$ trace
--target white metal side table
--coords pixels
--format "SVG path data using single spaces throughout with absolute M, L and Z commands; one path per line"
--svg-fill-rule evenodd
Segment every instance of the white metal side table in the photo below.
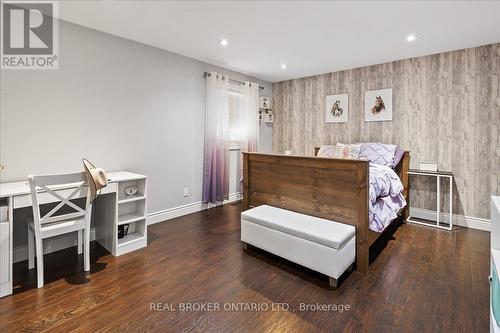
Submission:
M 407 219 L 407 222 L 443 229 L 448 230 L 452 230 L 453 226 L 452 194 L 453 190 L 453 173 L 448 171 L 427 171 L 416 169 L 410 169 L 407 173 L 408 175 L 419 176 L 435 177 L 437 185 L 436 186 L 437 190 L 436 197 L 436 221 L 429 221 L 429 223 L 421 221 L 416 220 L 410 214 Z M 449 178 L 449 222 L 445 223 L 441 222 L 440 218 L 441 196 L 440 182 L 441 178 Z

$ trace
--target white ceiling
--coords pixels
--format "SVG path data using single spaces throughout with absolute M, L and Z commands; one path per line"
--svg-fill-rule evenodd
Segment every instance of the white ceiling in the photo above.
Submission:
M 180 54 L 216 65 L 246 73 L 272 82 L 369 65 L 418 56 L 500 42 L 500 1 L 301 1 L 107 1 L 66 1 L 60 3 L 60 17 L 65 20 Z M 418 38 L 414 43 L 406 43 L 406 36 L 412 33 L 417 34 Z M 229 46 L 225 49 L 218 44 L 221 38 L 229 39 Z M 282 63 L 288 64 L 286 71 L 279 68 Z

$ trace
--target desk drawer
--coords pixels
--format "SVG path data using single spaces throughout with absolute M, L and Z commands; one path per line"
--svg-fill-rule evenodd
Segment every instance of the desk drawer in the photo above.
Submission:
M 24 195 L 14 196 L 14 209 L 32 206 L 31 194 Z M 44 192 L 38 194 L 38 200 L 40 205 L 43 204 L 61 201 L 49 193 Z M 117 187 L 116 183 L 109 183 L 108 186 L 101 190 L 101 194 L 114 193 L 117 191 Z M 63 197 L 67 197 L 73 192 L 75 188 L 69 188 L 56 191 L 56 192 Z M 87 190 L 86 188 L 81 190 L 74 195 L 73 199 L 81 198 L 86 196 Z

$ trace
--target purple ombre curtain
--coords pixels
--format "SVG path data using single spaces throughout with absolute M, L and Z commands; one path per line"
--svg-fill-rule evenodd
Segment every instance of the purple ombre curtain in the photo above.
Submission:
M 220 202 L 228 198 L 229 190 L 229 113 L 228 96 L 229 86 L 228 84 L 229 78 L 225 75 L 218 73 L 212 72 L 206 74 L 206 99 L 205 122 L 204 155 L 203 191 L 202 198 L 203 202 L 208 203 L 213 203 Z

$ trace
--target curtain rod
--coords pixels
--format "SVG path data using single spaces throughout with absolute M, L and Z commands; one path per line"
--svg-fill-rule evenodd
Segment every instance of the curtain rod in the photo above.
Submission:
M 230 82 L 232 82 L 240 85 L 244 85 L 245 83 L 246 82 L 235 80 L 230 78 L 229 81 Z M 203 77 L 205 78 L 209 76 L 211 74 L 207 72 L 204 72 Z M 261 90 L 264 90 L 264 87 L 259 85 L 259 89 Z

